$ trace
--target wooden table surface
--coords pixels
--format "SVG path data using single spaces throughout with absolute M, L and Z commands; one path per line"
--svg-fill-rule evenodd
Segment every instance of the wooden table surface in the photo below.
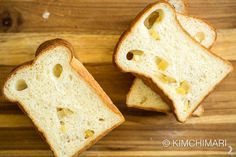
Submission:
M 114 156 L 118 157 L 122 156 L 129 157 L 138 156 L 142 157 L 155 156 L 236 156 L 236 72 L 231 73 L 229 77 L 222 82 L 208 98 L 202 103 L 205 109 L 204 115 L 199 118 L 195 117 L 190 119 L 183 124 L 177 122 L 172 114 L 165 115 L 160 113 L 131 109 L 126 107 L 125 102 L 125 97 L 128 90 L 134 77 L 129 74 L 124 74 L 118 71 L 112 63 L 112 55 L 114 47 L 120 35 L 128 26 L 137 13 L 149 3 L 154 2 L 151 0 L 46 0 L 42 1 L 36 0 L 0 0 L 0 86 L 2 86 L 7 74 L 17 65 L 33 58 L 35 50 L 40 43 L 48 39 L 58 37 L 66 39 L 72 43 L 77 51 L 76 56 L 81 60 L 117 106 L 125 116 L 126 122 L 110 133 L 96 144 L 81 155 L 86 157 L 99 156 Z M 0 92 L 0 157 L 44 157 L 53 156 L 47 145 L 39 136 L 35 131 L 30 121 L 21 111 L 15 103 L 8 102 Z M 225 58 L 231 60 L 236 70 L 236 0 L 188 0 L 188 11 L 190 15 L 199 16 L 209 21 L 217 28 L 218 38 L 212 49 L 216 53 Z M 178 147 L 174 146 L 166 147 L 161 146 L 164 139 L 173 140 L 209 139 L 217 140 L 222 139 L 227 140 L 227 146 L 221 147 Z M 233 148 L 232 154 L 228 154 L 230 147 Z

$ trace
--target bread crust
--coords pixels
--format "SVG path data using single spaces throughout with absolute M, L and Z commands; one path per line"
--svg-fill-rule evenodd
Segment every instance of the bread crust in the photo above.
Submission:
M 103 101 L 111 111 L 117 114 L 120 118 L 120 122 L 116 124 L 107 130 L 105 131 L 86 145 L 81 149 L 74 153 L 73 157 L 78 155 L 83 151 L 90 147 L 109 132 L 124 122 L 125 120 L 122 114 L 121 113 L 112 102 L 111 100 L 102 89 L 92 76 L 82 64 L 78 60 L 73 57 L 74 51 L 72 45 L 68 42 L 62 39 L 52 39 L 54 40 L 49 40 L 41 44 L 37 50 L 36 49 L 35 57 L 33 60 L 22 64 L 18 66 L 14 69 L 12 71 L 9 75 L 5 81 L 3 88 L 4 89 L 6 82 L 17 73 L 18 70 L 28 67 L 32 66 L 38 58 L 39 57 L 47 51 L 54 48 L 58 46 L 62 46 L 66 47 L 69 51 L 70 60 L 70 64 L 75 71 L 84 79 L 93 90 Z M 12 102 L 16 102 L 20 109 L 30 118 L 39 134 L 48 144 L 50 148 L 53 152 L 55 156 L 59 156 L 53 148 L 51 143 L 47 140 L 47 136 L 33 120 L 33 118 L 29 115 L 24 107 L 22 102 L 11 99 L 10 99 L 6 96 L 4 92 L 3 93 L 3 94 L 5 98 Z
M 207 24 L 210 29 L 214 32 L 214 38 L 215 36 L 214 40 L 209 47 L 205 47 L 209 49 L 213 46 L 213 45 L 217 38 L 217 36 L 216 29 L 210 24 L 206 21 L 200 18 L 193 16 L 188 16 L 189 18 L 193 18 L 198 20 L 203 23 Z M 128 105 L 127 102 L 126 103 L 128 107 L 131 107 L 150 111 L 165 112 L 163 113 L 170 112 L 170 110 L 164 110 L 151 107 L 141 107 L 141 106 L 136 104 L 132 104 L 131 106 Z M 202 107 L 201 112 L 200 114 L 193 114 L 196 112 L 192 112 L 194 113 L 191 115 L 196 116 L 198 117 L 202 115 L 204 111 L 204 107 L 203 109 Z M 128 97 L 130 97 L 130 93 L 134 85 L 135 84 L 133 83 L 130 88 L 129 92 L 126 97 L 126 99 L 127 101 Z M 185 14 L 179 13 L 177 14 L 183 15 Z M 134 82 L 137 80 L 135 78 Z M 145 84 L 146 84 L 150 85 L 146 82 Z
M 135 104 L 129 105 L 127 102 L 127 101 L 130 96 L 132 89 L 134 85 L 137 80 L 137 77 L 133 82 L 133 84 L 132 84 L 128 93 L 126 96 L 126 101 L 127 107 L 135 108 L 144 110 L 149 111 L 154 111 L 161 112 L 166 114 L 170 112 L 172 112 L 172 110 L 171 109 L 167 110 L 162 109 L 158 108 L 150 107 L 143 107 L 139 105 Z M 192 114 L 192 116 L 197 117 L 203 116 L 202 115 L 204 112 L 204 108 L 202 106 L 198 106 L 200 107 L 198 108 L 197 107 Z M 195 111 L 200 109 L 200 111 L 196 113 Z M 147 85 L 145 82 L 144 83 Z
M 184 0 L 181 1 L 183 2 L 185 9 L 184 7 L 184 12 L 182 13 L 178 12 L 178 14 L 185 16 L 186 16 L 186 14 L 188 18 L 193 18 L 199 20 L 201 22 L 206 24 L 214 33 L 214 40 L 211 44 L 211 45 L 205 48 L 211 49 L 211 48 L 215 42 L 217 38 L 217 35 L 215 27 L 207 21 L 201 18 L 195 16 L 191 16 L 187 15 L 187 13 L 186 8 L 187 2 Z M 129 106 L 126 101 L 127 106 L 130 107 L 146 110 L 150 111 L 165 112 L 163 113 L 170 112 L 170 110 L 163 110 L 151 107 L 142 107 L 139 105 L 133 104 L 130 106 Z M 133 83 L 130 88 L 129 92 L 126 96 L 126 100 L 127 100 L 129 96 L 130 98 L 130 93 L 134 85 L 135 84 Z M 193 111 L 193 116 L 197 116 L 198 117 L 202 115 L 204 111 L 204 108 L 201 108 L 201 114 L 197 115 L 199 114 L 194 114 L 194 113 Z M 135 78 L 134 82 L 137 80 Z M 191 36 L 189 33 L 188 34 Z
M 155 109 L 157 108 L 149 107 L 142 107 L 137 105 L 133 105 L 131 106 L 127 106 L 133 108 L 140 109 L 148 111 L 155 111 L 167 114 L 168 113 L 170 113 L 170 110 L 166 111 L 168 110 Z
M 173 13 L 175 13 L 175 11 L 173 7 L 169 4 L 166 2 L 161 0 L 160 2 L 150 4 L 141 11 L 135 18 L 127 30 L 127 31 L 124 32 L 119 39 L 114 51 L 113 57 L 113 61 L 116 66 L 123 72 L 130 72 L 136 76 L 140 78 L 152 88 L 156 93 L 160 94 L 164 101 L 166 101 L 167 104 L 170 104 L 170 106 L 174 112 L 176 117 L 178 121 L 183 122 L 185 122 L 192 113 L 200 104 L 213 90 L 220 82 L 227 77 L 229 73 L 233 71 L 233 67 L 231 63 L 219 56 L 209 50 L 203 46 L 191 37 L 184 29 L 180 24 L 175 14 L 173 14 L 175 19 L 175 20 L 179 26 L 180 30 L 188 36 L 192 41 L 194 43 L 206 50 L 211 54 L 216 57 L 222 60 L 223 62 L 231 67 L 230 72 L 220 81 L 213 87 L 209 90 L 209 93 L 200 100 L 200 102 L 195 108 L 191 113 L 189 113 L 188 117 L 184 120 L 178 119 L 180 118 L 176 115 L 177 113 L 176 109 L 177 108 L 173 107 L 177 105 L 170 99 L 170 97 L 166 91 L 165 93 L 165 90 L 161 88 L 148 76 L 140 73 L 136 71 L 128 70 L 121 67 L 118 62 L 118 58 L 117 57 L 120 46 L 125 39 L 132 30 L 135 25 L 138 25 L 140 18 L 141 17 L 149 10 L 156 5 L 160 4 L 158 3 L 163 3 L 167 5 Z

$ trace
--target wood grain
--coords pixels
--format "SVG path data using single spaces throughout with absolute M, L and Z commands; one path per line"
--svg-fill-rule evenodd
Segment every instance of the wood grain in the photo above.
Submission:
M 115 45 L 119 37 L 118 35 L 78 35 L 71 33 L 5 33 L 0 33 L 1 38 L 0 39 L 1 48 L 0 49 L 0 59 L 1 57 L 0 64 L 3 65 L 17 65 L 34 58 L 34 54 L 39 44 L 46 40 L 57 38 L 62 38 L 67 40 L 72 43 L 75 49 L 76 53 L 76 57 L 80 59 L 84 63 L 112 63 L 112 56 Z M 217 40 L 212 49 L 213 52 L 227 59 L 232 60 L 236 60 L 236 55 L 235 51 L 236 47 L 236 29 L 223 29 L 218 31 L 218 36 Z
M 123 32 L 138 13 L 148 4 L 157 1 L 155 0 L 134 0 L 136 1 L 124 0 L 119 1 L 117 0 L 39 0 L 0 0 L 0 19 L 1 23 L 0 28 L 0 32 L 52 32 L 65 31 L 90 34 L 119 34 Z M 235 14 L 236 7 L 235 0 L 188 0 L 189 11 L 190 15 L 198 16 L 208 20 L 211 23 L 218 29 L 221 28 L 236 28 L 236 12 Z M 45 11 L 50 13 L 49 19 L 44 19 L 43 15 Z
M 145 6 L 156 0 L 120 0 L 122 1 L 113 0 L 0 0 L 0 88 L 2 88 L 4 81 L 11 70 L 19 64 L 29 60 L 33 59 L 35 51 L 39 44 L 46 40 L 54 38 L 63 38 L 72 43 L 76 51 L 76 57 L 79 58 L 109 96 L 125 116 L 126 122 L 110 133 L 81 155 L 85 157 L 134 157 L 179 156 L 177 157 L 187 156 L 198 157 L 207 156 L 211 157 L 224 156 L 228 156 L 229 146 L 233 147 L 233 153 L 229 156 L 236 156 L 236 70 L 235 70 L 222 82 L 216 88 L 202 103 L 205 109 L 205 114 L 201 117 L 193 117 L 183 124 L 177 122 L 173 115 L 127 108 L 125 104 L 125 98 L 134 77 L 130 74 L 121 73 L 112 63 L 112 55 L 114 47 L 120 35 L 128 26 L 137 13 Z M 7 101 L 0 91 L 0 157 L 52 157 L 53 155 L 48 146 L 38 135 L 34 129 L 30 120 L 21 111 L 16 104 Z M 212 49 L 213 52 L 231 61 L 235 69 L 236 69 L 236 0 L 188 0 L 188 11 L 190 15 L 199 16 L 207 20 L 217 28 L 218 36 L 217 40 Z M 227 147 L 198 147 L 188 148 L 171 146 L 166 148 L 161 145 L 164 139 L 172 140 L 195 139 L 223 139 L 227 140 Z M 48 19 L 45 19 L 41 16 L 46 12 L 50 13 Z
M 136 152 L 132 151 L 113 151 L 115 152 L 111 155 L 110 151 L 88 151 L 86 152 L 85 152 L 80 156 L 85 157 L 98 157 L 118 157 L 122 156 L 127 157 L 133 156 L 131 157 L 141 157 L 145 156 L 152 157 L 157 157 L 157 153 L 159 157 L 160 156 L 177 156 L 181 157 L 186 156 L 193 156 L 196 154 L 198 154 L 202 156 L 215 157 L 223 156 L 228 155 L 224 152 L 226 151 L 168 151 L 170 152 L 162 151 L 140 151 Z M 53 156 L 51 152 L 48 150 L 42 150 L 38 151 L 30 150 L 17 150 L 15 151 L 0 151 L 0 153 L 1 157 L 17 157 L 21 156 L 28 157 L 51 157 Z M 11 154 L 13 152 L 12 156 Z

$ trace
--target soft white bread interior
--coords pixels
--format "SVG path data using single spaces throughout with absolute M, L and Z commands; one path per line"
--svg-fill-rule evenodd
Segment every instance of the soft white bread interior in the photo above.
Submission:
M 157 94 L 140 79 L 138 78 L 136 78 L 133 82 L 133 83 L 128 94 L 127 93 L 126 103 L 128 107 L 131 107 L 145 110 L 152 111 L 162 112 L 166 113 L 171 111 L 171 109 L 168 104 L 166 104 L 164 100 L 162 100 L 161 96 Z M 203 114 L 204 110 L 203 106 L 201 105 L 191 114 L 194 116 L 200 116 Z
M 90 146 L 112 129 L 122 123 L 124 119 L 122 115 L 97 83 L 81 63 L 72 56 L 73 51 L 70 44 L 63 40 L 59 39 L 54 39 L 56 40 L 47 41 L 39 47 L 36 58 L 32 62 L 24 64 L 16 69 L 11 73 L 4 86 L 4 93 L 7 98 L 15 102 L 19 102 L 19 105 L 31 119 L 36 127 L 43 135 L 56 156 L 63 157 L 70 157 L 79 153 Z
M 185 31 L 190 34 L 192 38 L 193 38 L 202 45 L 207 48 L 211 48 L 215 41 L 217 36 L 215 28 L 214 28 L 209 24 L 202 20 L 195 17 L 187 16 L 180 14 L 177 13 L 176 16 L 178 20 L 178 21 Z
M 184 1 L 185 0 L 167 0 L 168 4 L 169 2 L 178 14 L 179 13 L 186 14 L 187 12 L 186 5 Z
M 133 83 L 127 96 L 126 103 L 128 107 L 141 108 L 139 109 L 153 110 L 161 112 L 168 112 L 171 108 L 163 101 L 159 95 L 158 95 L 150 88 L 140 80 L 139 81 L 137 77 L 136 79 Z M 204 47 L 209 48 L 212 46 L 216 38 L 216 34 L 215 29 L 207 24 L 203 21 L 199 19 L 182 15 L 177 13 L 177 17 L 182 27 L 197 41 L 201 43 Z M 199 106 L 193 113 L 194 116 L 200 116 L 203 114 L 204 110 L 202 106 Z
M 168 3 L 173 6 L 177 14 L 176 15 L 179 22 L 184 29 L 196 40 L 204 46 L 208 48 L 210 48 L 213 44 L 216 39 L 216 33 L 215 28 L 212 27 L 212 26 L 201 19 L 195 17 L 187 16 L 186 17 L 186 9 L 185 5 L 184 0 L 167 0 Z M 183 15 L 184 13 L 185 15 Z
M 151 88 L 157 92 L 162 92 L 162 95 L 165 96 L 165 101 L 168 101 L 172 103 L 174 111 L 178 120 L 184 122 L 199 105 L 202 100 L 211 92 L 216 85 L 232 71 L 232 64 L 212 53 L 194 40 L 180 25 L 176 17 L 175 11 L 173 9 L 168 3 L 161 2 L 150 5 L 141 12 L 136 18 L 134 23 L 121 37 L 116 47 L 114 55 L 114 61 L 121 70 L 125 72 L 130 72 L 143 79 L 149 84 Z

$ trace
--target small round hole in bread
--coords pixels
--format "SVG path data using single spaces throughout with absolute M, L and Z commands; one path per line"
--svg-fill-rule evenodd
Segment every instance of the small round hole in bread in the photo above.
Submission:
M 105 119 L 103 118 L 99 118 L 99 121 L 105 121 Z
M 139 57 L 144 54 L 144 52 L 140 50 L 132 50 L 130 51 L 126 54 L 127 61 L 128 60 L 132 60 L 137 61 L 141 58 Z
M 134 56 L 132 52 L 130 52 L 132 51 L 128 52 L 126 56 L 127 60 L 132 60 Z
M 26 89 L 28 87 L 25 81 L 26 80 L 21 79 L 17 81 L 16 84 L 16 90 L 18 91 L 22 91 Z
M 55 77 L 59 78 L 61 76 L 63 69 L 62 65 L 58 64 L 56 64 L 53 69 L 53 73 Z

